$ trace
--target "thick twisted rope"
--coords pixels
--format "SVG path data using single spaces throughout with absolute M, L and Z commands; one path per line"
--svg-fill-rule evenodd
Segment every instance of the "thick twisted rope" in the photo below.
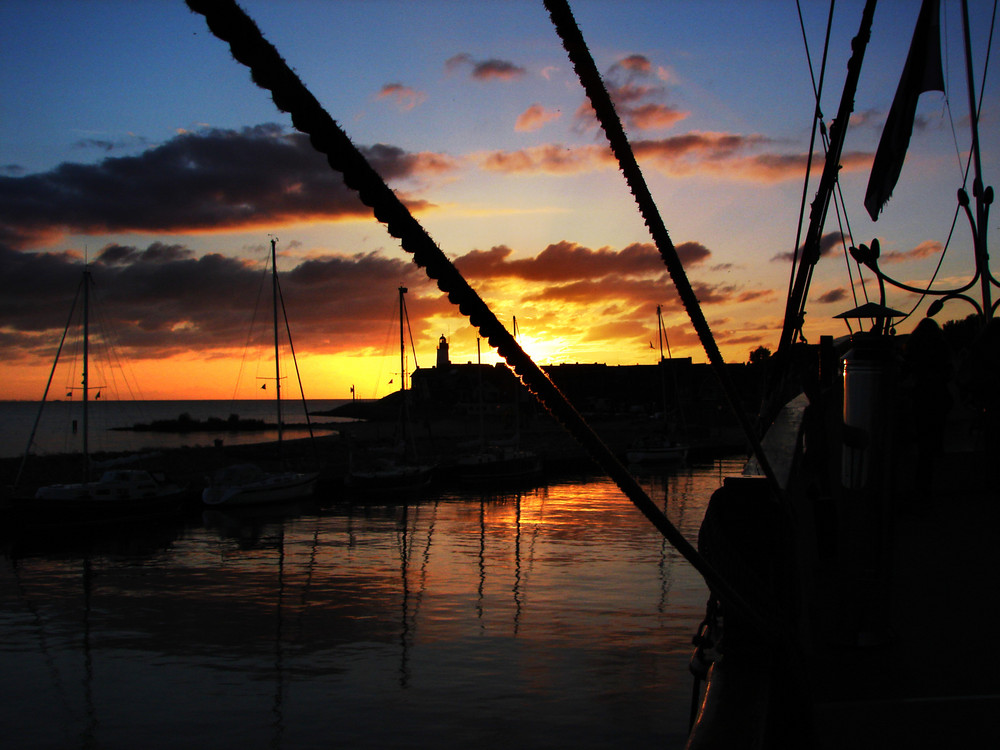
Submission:
M 629 141 L 599 72 L 568 5 L 565 0 L 545 0 L 545 6 L 595 111 L 651 236 L 667 268 L 675 287 L 710 362 L 718 376 L 724 394 L 740 424 L 761 468 L 767 477 L 776 497 L 781 498 L 783 493 L 764 452 L 757 434 L 736 395 L 736 389 L 725 368 L 725 363 L 697 298 L 636 160 Z
M 326 155 L 331 168 L 342 173 L 346 185 L 357 192 L 363 203 L 372 208 L 375 218 L 383 224 L 428 275 L 509 364 L 535 398 L 567 429 L 643 514 L 701 575 L 718 597 L 747 615 L 763 633 L 775 633 L 778 626 L 771 618 L 765 618 L 743 600 L 685 538 L 653 502 L 629 472 L 589 426 L 542 369 L 535 364 L 345 134 L 301 82 L 270 43 L 265 40 L 254 22 L 231 0 L 186 0 L 188 7 L 205 17 L 211 32 L 229 45 L 234 58 L 250 69 L 254 83 L 270 92 L 277 108 L 290 114 L 294 127 L 309 136 L 313 148 Z

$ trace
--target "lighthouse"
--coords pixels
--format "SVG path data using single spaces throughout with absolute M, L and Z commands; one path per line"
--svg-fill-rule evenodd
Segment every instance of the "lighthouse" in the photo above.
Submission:
M 437 349 L 436 366 L 439 370 L 447 368 L 450 366 L 449 352 L 449 345 L 445 336 L 442 334 L 440 337 Z

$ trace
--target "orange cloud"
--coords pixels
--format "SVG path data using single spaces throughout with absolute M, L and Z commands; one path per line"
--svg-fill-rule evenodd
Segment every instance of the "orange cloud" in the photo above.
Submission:
M 625 57 L 614 64 L 605 75 L 605 83 L 619 116 L 627 127 L 636 130 L 668 129 L 687 117 L 689 113 L 669 105 L 666 101 L 667 91 L 663 84 L 673 79 L 668 70 L 661 67 L 654 72 L 651 61 L 643 55 L 633 54 Z M 580 106 L 575 115 L 578 129 L 591 130 L 598 125 L 592 108 L 588 101 Z
M 672 176 L 708 175 L 730 179 L 773 182 L 800 178 L 804 172 L 807 158 L 803 155 L 755 154 L 747 153 L 769 145 L 770 141 L 765 136 L 693 132 L 687 134 L 660 139 L 637 140 L 632 143 L 634 154 L 645 166 Z M 516 151 L 495 151 L 470 156 L 483 169 L 514 174 L 538 173 L 564 175 L 617 167 L 614 157 L 604 145 L 569 146 L 564 144 L 546 144 Z M 870 165 L 870 156 L 846 155 L 843 169 L 851 169 L 861 164 Z M 649 110 L 648 117 L 671 117 L 669 113 Z
M 630 112 L 631 123 L 639 130 L 663 129 L 671 127 L 688 116 L 688 112 L 682 112 L 663 105 L 650 103 L 635 108 Z
M 562 175 L 572 174 L 589 171 L 599 166 L 606 167 L 611 165 L 610 156 L 604 146 L 594 146 L 572 147 L 561 144 L 546 144 L 516 151 L 499 151 L 473 156 L 473 160 L 478 160 L 479 166 L 489 171 L 516 174 L 544 173 Z
M 390 83 L 382 87 L 376 98 L 379 99 L 392 99 L 400 109 L 407 111 L 414 108 L 426 100 L 426 94 L 415 90 L 399 83 Z
M 880 254 L 880 262 L 889 263 L 895 263 L 931 257 L 941 253 L 943 249 L 943 245 L 940 241 L 926 240 L 910 250 L 901 252 L 897 251 L 892 251 Z
M 539 129 L 548 123 L 553 121 L 561 117 L 562 112 L 546 110 L 542 105 L 536 103 L 532 105 L 519 116 L 515 124 L 515 131 L 520 132 L 531 132 Z
M 467 53 L 460 53 L 446 60 L 445 67 L 449 73 L 461 67 L 470 67 L 472 79 L 486 81 L 490 80 L 511 81 L 522 77 L 527 73 L 524 68 L 506 60 L 492 59 L 480 61 L 475 60 Z
M 650 61 L 645 56 L 638 54 L 634 54 L 626 57 L 619 61 L 617 65 L 622 68 L 629 71 L 643 73 L 649 73 L 652 67 Z

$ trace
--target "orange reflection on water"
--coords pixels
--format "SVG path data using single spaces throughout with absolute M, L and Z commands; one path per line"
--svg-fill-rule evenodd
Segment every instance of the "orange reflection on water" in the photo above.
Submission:
M 369 746 L 392 742 L 382 720 L 387 703 L 434 747 L 457 734 L 488 745 L 488 728 L 518 715 L 519 725 L 591 748 L 627 712 L 639 711 L 652 734 L 637 739 L 661 744 L 669 726 L 685 727 L 690 639 L 708 595 L 700 579 L 607 479 L 583 477 L 551 480 L 547 486 L 503 495 L 441 494 L 402 504 L 352 505 L 332 499 L 301 511 L 212 513 L 151 536 L 146 547 L 137 538 L 84 552 L 30 554 L 8 563 L 0 588 L 0 620 L 8 655 L 15 655 L 22 669 L 0 676 L 0 688 L 27 669 L 47 723 L 78 733 L 81 712 L 57 698 L 48 676 L 57 664 L 60 686 L 87 681 L 99 740 L 112 741 L 114 726 L 139 727 L 177 719 L 182 731 L 266 733 L 276 711 L 287 717 L 283 726 L 306 726 L 327 736 L 364 736 Z M 671 475 L 641 479 L 654 500 L 692 541 L 708 499 L 722 474 L 713 467 L 695 467 Z M 198 727 L 183 709 L 193 703 L 211 704 L 225 694 L 228 708 L 211 728 Z M 154 687 L 166 664 L 172 681 L 169 696 Z M 146 713 L 142 722 L 127 724 L 127 705 Z M 512 741 L 529 743 L 539 738 L 513 730 Z M 347 713 L 319 709 L 331 705 L 351 706 Z M 83 647 L 91 670 L 80 674 Z

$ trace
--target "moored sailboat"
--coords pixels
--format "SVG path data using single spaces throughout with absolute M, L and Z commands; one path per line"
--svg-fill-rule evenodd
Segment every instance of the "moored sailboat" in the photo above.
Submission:
M 666 343 L 668 357 L 670 354 L 669 343 L 663 321 L 661 304 L 656 307 L 659 350 L 658 366 L 662 409 L 659 428 L 652 434 L 643 436 L 634 442 L 627 450 L 626 457 L 629 463 L 643 467 L 667 467 L 685 463 L 690 447 L 685 443 L 677 440 L 669 422 L 670 409 L 667 394 L 667 377 L 665 371 L 669 360 L 664 358 L 664 344 Z M 679 416 L 679 405 L 677 411 Z
M 81 301 L 81 349 L 82 355 L 81 392 L 82 478 L 80 482 L 51 484 L 38 487 L 31 498 L 14 497 L 13 511 L 23 520 L 48 524 L 69 524 L 73 525 L 105 523 L 168 512 L 178 508 L 186 491 L 183 487 L 147 470 L 135 468 L 116 468 L 105 471 L 95 479 L 90 446 L 90 350 L 91 344 L 90 319 L 92 275 L 88 264 L 84 269 L 76 297 L 56 355 L 35 423 L 37 428 L 66 339 L 72 326 L 77 301 Z M 28 460 L 35 435 L 33 428 L 23 460 Z
M 487 484 L 491 485 L 525 483 L 538 479 L 542 473 L 542 462 L 537 453 L 521 447 L 520 421 L 520 385 L 514 377 L 512 410 L 515 425 L 513 437 L 506 441 L 488 441 L 485 434 L 482 371 L 478 369 L 479 379 L 477 391 L 480 430 L 478 442 L 473 450 L 459 454 L 447 469 L 448 473 L 458 481 L 467 484 Z M 481 368 L 481 357 L 480 342 L 477 336 L 477 365 Z M 516 317 L 513 321 L 514 337 L 518 336 Z
M 406 287 L 400 286 L 398 290 L 400 365 L 399 412 L 396 437 L 389 445 L 371 446 L 361 450 L 351 449 L 345 483 L 350 489 L 364 493 L 388 494 L 418 490 L 431 484 L 435 468 L 434 464 L 418 459 L 409 413 L 410 406 L 406 384 L 406 358 L 405 353 L 407 315 L 405 301 Z
M 211 477 L 202 494 L 202 503 L 212 506 L 240 506 L 284 502 L 309 496 L 314 492 L 319 476 L 319 471 L 304 472 L 293 470 L 266 471 L 256 464 L 239 464 L 222 469 Z M 278 431 L 276 447 L 278 461 L 282 460 L 283 423 L 282 418 L 280 350 L 278 315 L 279 308 L 283 310 L 283 301 L 281 296 L 276 265 L 276 238 L 271 238 L 270 245 L 274 357 L 275 361 L 274 388 Z M 309 418 L 306 411 L 307 424 Z

